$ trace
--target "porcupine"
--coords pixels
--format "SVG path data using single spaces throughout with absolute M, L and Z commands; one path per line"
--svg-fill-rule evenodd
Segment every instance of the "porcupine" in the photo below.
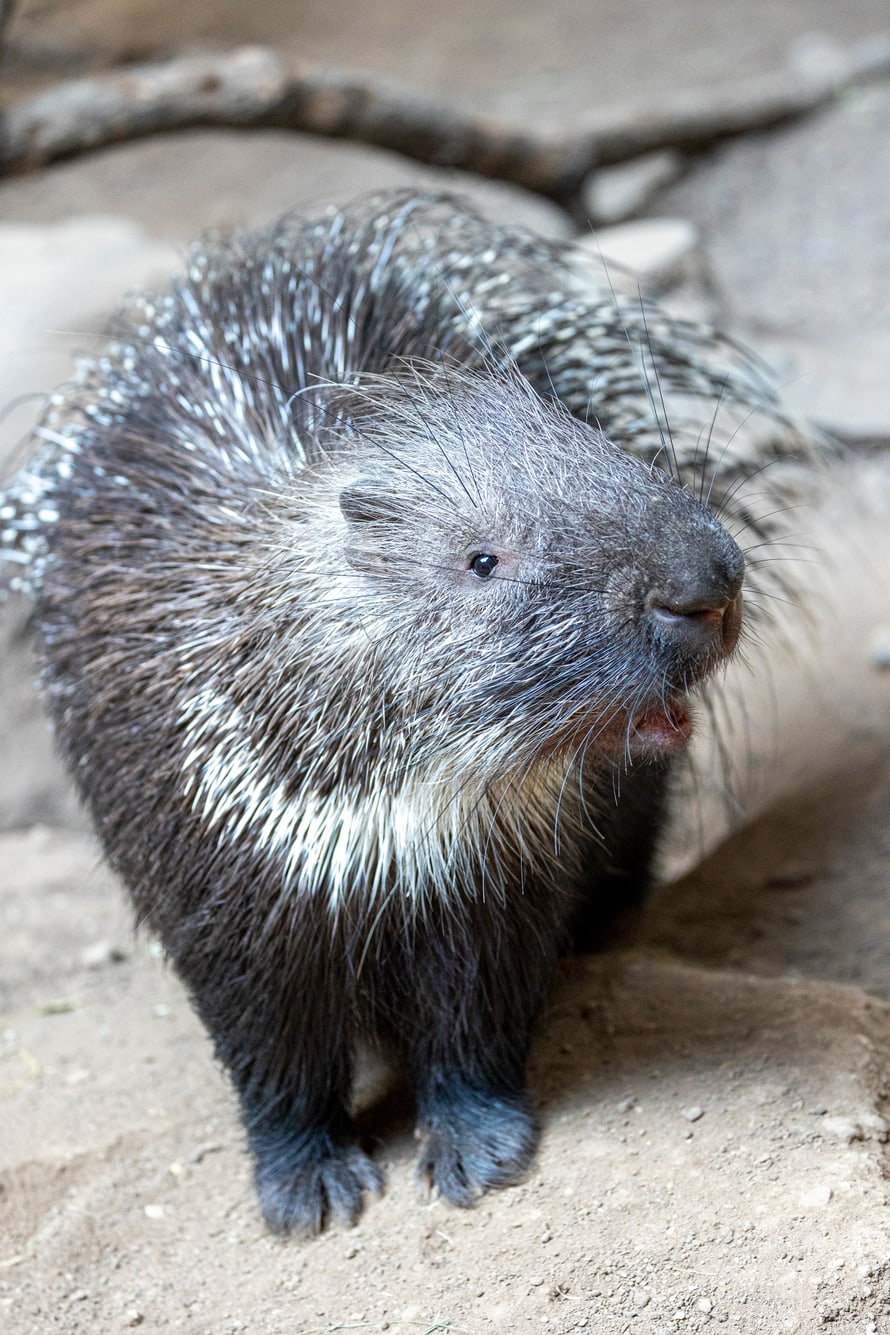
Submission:
M 48 403 L 34 456 L 0 501 L 1 546 L 18 585 L 31 594 L 42 684 L 60 748 L 109 857 L 184 981 L 239 1097 L 262 1210 L 273 1231 L 317 1231 L 330 1218 L 352 1220 L 382 1178 L 356 1140 L 348 1109 L 357 1036 L 379 1034 L 400 1051 L 416 1088 L 421 1180 L 458 1206 L 523 1176 L 538 1135 L 524 1076 L 529 1042 L 559 950 L 600 901 L 636 894 L 648 877 L 673 761 L 690 735 L 689 693 L 732 653 L 739 634 L 744 556 L 715 513 L 718 475 L 728 521 L 767 542 L 773 531 L 738 483 L 750 468 L 737 435 L 709 449 L 657 410 L 662 392 L 698 406 L 698 428 L 710 436 L 715 402 L 766 416 L 777 456 L 800 447 L 755 365 L 712 332 L 603 292 L 580 291 L 555 246 L 517 228 L 494 226 L 448 197 L 397 194 L 366 199 L 314 221 L 286 221 L 256 234 L 200 243 L 166 295 L 130 298 L 110 345 Z M 765 564 L 752 562 L 747 579 L 763 603 Z M 657 366 L 657 398 L 639 363 Z

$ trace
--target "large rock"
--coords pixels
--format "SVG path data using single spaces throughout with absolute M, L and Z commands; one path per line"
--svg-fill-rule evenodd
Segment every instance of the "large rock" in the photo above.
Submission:
M 0 319 L 0 477 L 28 453 L 28 437 L 45 395 L 72 374 L 75 356 L 100 350 L 109 315 L 129 288 L 160 283 L 178 262 L 175 246 L 152 238 L 137 221 L 107 214 L 69 217 L 65 208 L 56 208 L 53 222 L 11 222 L 12 207 L 0 211 Z
M 807 415 L 849 435 L 890 440 L 890 337 L 887 326 L 890 260 L 890 89 L 886 84 L 860 90 L 820 116 L 781 131 L 728 144 L 658 198 L 658 210 L 679 213 L 697 223 L 723 301 L 722 322 L 753 337 L 778 367 L 788 399 Z
M 204 230 L 260 226 L 289 211 L 313 213 L 367 192 L 398 188 L 445 190 L 468 196 L 493 220 L 523 223 L 550 237 L 565 237 L 572 231 L 567 217 L 556 205 L 520 188 L 459 171 L 425 166 L 392 152 L 309 135 L 272 130 L 250 131 L 211 129 L 190 131 L 112 147 L 34 174 L 0 180 L 0 219 L 25 223 L 56 222 L 73 217 L 112 215 L 140 224 L 149 235 L 183 245 Z

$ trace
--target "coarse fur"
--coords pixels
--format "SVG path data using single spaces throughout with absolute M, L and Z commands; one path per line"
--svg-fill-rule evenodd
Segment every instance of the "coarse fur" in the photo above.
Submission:
M 673 757 L 688 736 L 687 694 L 733 652 L 739 631 L 743 555 L 712 511 L 720 501 L 735 526 L 769 542 L 774 523 L 741 484 L 753 464 L 801 447 L 755 364 L 712 333 L 603 294 L 582 295 L 554 247 L 517 229 L 497 228 L 445 197 L 399 194 L 366 200 L 322 219 L 196 247 L 187 272 L 164 296 L 132 298 L 113 342 L 47 408 L 34 460 L 0 499 L 0 543 L 16 582 L 33 596 L 42 681 L 60 749 L 92 814 L 107 854 L 181 975 L 239 1094 L 264 1216 L 272 1229 L 316 1231 L 330 1218 L 353 1219 L 380 1172 L 356 1143 L 348 1114 L 355 1042 L 364 1031 L 384 1036 L 402 1052 L 417 1089 L 421 1179 L 459 1205 L 527 1170 L 537 1134 L 524 1079 L 529 1039 L 559 950 L 605 899 L 634 896 L 646 882 Z M 706 446 L 715 402 L 762 414 L 769 430 L 753 444 L 744 431 Z M 678 409 L 670 438 L 639 361 L 657 365 L 659 389 L 700 408 L 687 435 Z M 773 572 L 762 560 L 749 586 L 763 604 Z

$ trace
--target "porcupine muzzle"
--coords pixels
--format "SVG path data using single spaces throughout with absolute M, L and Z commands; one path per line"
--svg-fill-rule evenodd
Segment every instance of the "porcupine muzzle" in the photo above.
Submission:
M 731 655 L 738 642 L 742 626 L 744 558 L 734 539 L 708 514 L 703 529 L 699 519 L 693 541 L 686 525 L 680 524 L 670 531 L 656 575 L 643 595 L 640 628 L 653 659 L 661 673 L 664 687 L 658 700 L 637 713 L 630 722 L 629 743 L 631 754 L 643 756 L 668 752 L 686 745 L 691 733 L 691 721 L 685 701 L 686 691 L 711 673 Z

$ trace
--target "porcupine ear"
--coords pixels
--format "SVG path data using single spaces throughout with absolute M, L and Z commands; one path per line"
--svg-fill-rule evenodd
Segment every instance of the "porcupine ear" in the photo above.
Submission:
M 403 511 L 391 483 L 380 477 L 362 477 L 349 484 L 340 491 L 339 502 L 341 512 L 350 525 L 368 522 L 394 522 L 401 518 Z
M 345 560 L 354 569 L 371 573 L 383 570 L 387 564 L 384 555 L 374 544 L 376 525 L 398 523 L 404 512 L 392 483 L 378 477 L 362 477 L 344 487 L 339 494 L 340 509 L 348 525 L 350 539 L 344 549 Z

